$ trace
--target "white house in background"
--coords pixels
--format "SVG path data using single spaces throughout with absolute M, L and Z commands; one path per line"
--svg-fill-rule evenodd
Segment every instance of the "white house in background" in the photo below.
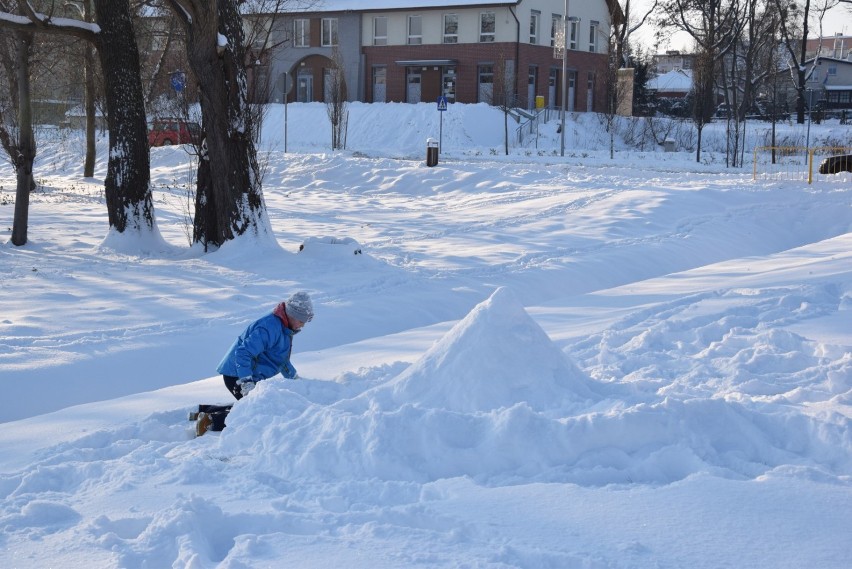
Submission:
M 663 54 L 657 54 L 652 56 L 652 69 L 655 74 L 662 75 L 675 70 L 692 70 L 695 54 L 686 54 L 676 50 L 671 50 Z
M 688 95 L 692 88 L 692 70 L 676 69 L 649 79 L 647 85 L 648 89 L 654 91 L 658 98 L 684 98 Z
M 852 61 L 827 57 L 821 57 L 815 60 L 811 59 L 805 63 L 808 80 L 806 84 L 807 101 L 810 106 L 819 103 L 824 109 L 852 109 Z

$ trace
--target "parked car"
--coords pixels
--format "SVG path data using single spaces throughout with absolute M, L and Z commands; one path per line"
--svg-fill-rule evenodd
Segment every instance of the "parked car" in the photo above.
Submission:
M 148 136 L 149 146 L 153 147 L 158 146 L 165 146 L 190 143 L 197 144 L 201 138 L 201 128 L 199 124 L 195 122 L 189 122 L 178 119 L 159 119 L 152 122 Z
M 746 118 L 750 120 L 761 120 L 770 121 L 774 118 L 777 121 L 784 121 L 789 120 L 790 114 L 784 105 L 778 104 L 773 104 L 771 101 L 763 99 L 757 99 L 750 107 L 746 114 Z M 723 103 L 716 108 L 713 116 L 717 119 L 726 119 L 729 115 L 729 108 L 727 104 Z
M 772 100 L 760 98 L 755 101 L 753 106 L 755 117 L 761 120 L 770 121 L 774 119 L 777 121 L 785 121 L 790 119 L 790 113 L 785 103 L 774 103 Z
M 725 103 L 721 103 L 716 109 L 713 115 L 714 118 L 719 119 L 726 119 L 729 115 L 729 106 Z
M 837 155 L 826 158 L 822 161 L 819 167 L 819 174 L 836 174 L 840 172 L 852 172 L 852 155 Z

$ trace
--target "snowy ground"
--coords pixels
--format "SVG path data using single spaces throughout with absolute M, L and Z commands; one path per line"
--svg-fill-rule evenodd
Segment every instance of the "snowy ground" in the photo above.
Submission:
M 153 149 L 152 172 L 162 244 L 107 239 L 102 179 L 83 179 L 80 143 L 72 137 L 41 143 L 37 174 L 43 186 L 31 199 L 29 243 L 20 249 L 8 243 L 14 204 L 14 177 L 7 165 L 0 169 L 0 377 L 4 393 L 0 419 L 0 568 L 167 567 L 491 567 L 495 568 L 746 567 L 847 567 L 852 556 L 852 198 L 847 178 L 818 179 L 817 183 L 751 181 L 751 169 L 727 169 L 717 153 L 696 164 L 692 153 L 619 148 L 616 162 L 608 159 L 608 138 L 593 115 L 570 120 L 565 158 L 553 122 L 540 128 L 539 139 L 502 156 L 502 116 L 482 105 L 454 106 L 444 115 L 442 160 L 435 169 L 424 166 L 425 137 L 438 135 L 435 105 L 353 105 L 346 152 L 329 153 L 322 105 L 290 105 L 285 154 L 283 108 L 275 108 L 264 125 L 264 192 L 276 243 L 241 240 L 209 255 L 186 246 L 185 203 L 193 171 L 182 148 Z M 269 380 L 235 406 L 226 431 L 193 439 L 185 415 L 194 404 L 230 401 L 214 367 L 241 328 L 297 289 L 310 290 L 318 315 L 297 338 L 293 360 L 303 380 Z M 786 128 L 789 138 L 848 139 L 847 127 Z M 722 137 L 713 124 L 705 135 L 711 151 Z M 760 126 L 755 125 L 750 144 L 762 144 Z

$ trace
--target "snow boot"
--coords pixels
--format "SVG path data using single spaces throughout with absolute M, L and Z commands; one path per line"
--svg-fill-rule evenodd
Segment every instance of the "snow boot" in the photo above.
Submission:
M 206 433 L 209 430 L 213 423 L 213 418 L 209 413 L 203 412 L 199 412 L 197 415 L 195 430 L 196 432 L 196 437 L 199 437 Z

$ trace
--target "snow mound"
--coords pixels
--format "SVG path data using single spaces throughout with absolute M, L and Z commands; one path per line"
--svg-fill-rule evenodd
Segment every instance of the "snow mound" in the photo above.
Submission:
M 484 412 L 514 406 L 522 401 L 534 410 L 563 409 L 566 403 L 576 403 L 593 397 L 587 378 L 574 364 L 570 362 L 544 331 L 527 313 L 511 291 L 501 287 L 489 299 L 477 306 L 414 364 L 392 383 L 393 402 L 398 405 L 410 403 L 433 408 L 443 408 L 464 413 Z
M 253 394 L 235 405 L 217 450 L 247 468 L 290 479 L 348 480 L 395 480 L 422 483 L 463 476 L 485 485 L 543 482 L 565 482 L 595 487 L 613 484 L 669 484 L 703 472 L 730 479 L 758 480 L 780 472 L 810 480 L 842 476 L 851 470 L 852 438 L 849 419 L 837 414 L 811 416 L 783 406 L 770 413 L 763 405 L 695 394 L 669 398 L 660 392 L 656 401 L 629 403 L 630 384 L 596 384 L 573 365 L 507 289 L 501 288 L 467 315 L 401 374 L 396 367 L 368 378 L 351 377 L 339 382 L 308 380 L 263 382 Z M 654 346 L 636 345 L 631 353 L 638 358 Z
M 309 380 L 292 382 L 270 381 L 262 383 L 256 393 L 236 404 L 221 439 L 221 451 L 243 455 L 263 471 L 285 473 L 291 477 L 360 477 L 425 481 L 464 475 L 479 480 L 536 477 L 562 464 L 563 444 L 554 445 L 564 427 L 557 419 L 595 397 L 582 373 L 567 359 L 507 289 L 498 289 L 490 298 L 476 307 L 416 362 L 399 375 L 354 393 L 352 386 Z
M 320 258 L 331 259 L 336 260 L 362 254 L 362 246 L 355 239 L 348 237 L 327 237 L 309 237 L 300 245 L 299 250 L 300 254 Z

